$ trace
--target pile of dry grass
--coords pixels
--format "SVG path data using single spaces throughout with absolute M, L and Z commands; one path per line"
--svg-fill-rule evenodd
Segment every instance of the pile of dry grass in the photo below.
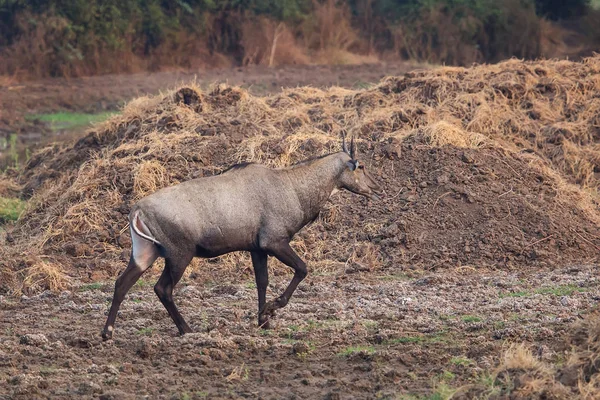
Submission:
M 555 356 L 549 360 L 541 360 L 526 344 L 512 344 L 504 353 L 496 369 L 485 379 L 479 384 L 469 385 L 459 389 L 452 398 L 459 399 L 486 398 L 545 399 L 573 399 L 590 400 L 597 399 L 600 392 L 600 319 L 598 315 L 592 315 L 574 326 L 566 336 L 566 361 L 562 363 L 562 357 Z
M 265 98 L 250 96 L 244 89 L 216 86 L 205 93 L 193 85 L 173 93 L 136 99 L 127 105 L 122 114 L 103 124 L 71 146 L 53 146 L 36 153 L 19 176 L 12 177 L 23 189 L 23 197 L 31 196 L 28 207 L 12 234 L 11 246 L 4 246 L 0 263 L 6 290 L 37 290 L 51 285 L 43 279 L 27 280 L 30 271 L 47 272 L 51 267 L 88 280 L 118 273 L 129 247 L 126 214 L 134 201 L 159 188 L 196 177 L 212 175 L 237 162 L 252 161 L 281 166 L 339 149 L 340 131 L 356 136 L 363 155 L 371 157 L 372 167 L 387 179 L 387 189 L 399 192 L 388 200 L 396 214 L 407 210 L 395 198 L 416 182 L 389 178 L 391 170 L 403 167 L 403 152 L 415 148 L 464 148 L 485 153 L 489 149 L 503 149 L 492 155 L 512 154 L 511 159 L 498 161 L 523 189 L 507 187 L 504 194 L 487 198 L 486 208 L 501 210 L 503 202 L 516 195 L 518 211 L 538 224 L 523 231 L 518 257 L 557 260 L 563 252 L 573 259 L 590 260 L 600 247 L 596 196 L 600 159 L 597 138 L 600 133 L 600 55 L 580 62 L 558 61 L 524 62 L 514 60 L 469 68 L 442 68 L 390 78 L 367 90 L 296 88 Z M 321 221 L 298 238 L 296 245 L 310 247 L 309 263 L 326 271 L 340 270 L 351 257 L 364 259 L 370 270 L 381 265 L 380 254 L 356 254 L 353 245 L 328 233 L 328 221 L 340 223 L 340 214 L 354 211 L 348 202 L 328 208 Z M 414 192 L 423 195 L 419 218 L 435 218 L 431 207 L 449 207 L 445 212 L 466 212 L 449 201 L 449 194 L 415 186 Z M 495 240 L 493 232 L 478 232 L 467 239 L 463 228 L 454 245 L 470 248 L 473 237 L 486 245 Z M 394 263 L 410 262 L 412 250 L 401 242 L 389 245 L 403 257 Z M 224 259 L 235 271 L 248 267 L 248 260 L 239 254 Z M 476 202 L 475 198 L 453 183 L 454 198 Z M 401 215 L 388 215 L 372 225 L 381 230 Z M 458 247 L 448 251 L 452 260 L 469 260 Z M 341 250 L 334 255 L 322 242 L 334 239 Z M 541 238 L 548 251 L 528 255 Z M 467 162 L 454 173 L 469 173 L 473 168 Z M 527 186 L 541 184 L 536 198 Z M 564 226 L 561 218 L 566 212 L 573 219 Z M 376 253 L 382 249 L 371 246 L 366 253 Z M 493 180 L 502 175 L 485 173 Z M 504 182 L 498 182 L 498 190 L 504 190 Z M 362 238 L 366 247 L 372 237 Z M 518 169 L 530 171 L 522 175 Z

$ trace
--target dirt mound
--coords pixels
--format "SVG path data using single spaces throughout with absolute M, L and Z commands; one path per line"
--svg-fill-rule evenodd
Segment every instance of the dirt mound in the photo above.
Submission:
M 129 250 L 126 214 L 133 202 L 159 188 L 196 177 L 214 175 L 236 162 L 253 161 L 280 167 L 338 149 L 341 131 L 356 135 L 361 156 L 381 178 L 388 196 L 381 202 L 368 205 L 346 193 L 335 199 L 317 222 L 300 234 L 294 243 L 314 269 L 351 271 L 396 266 L 425 269 L 461 266 L 505 268 L 596 260 L 600 244 L 598 206 L 589 189 L 596 190 L 596 136 L 598 132 L 600 56 L 579 63 L 550 61 L 535 63 L 510 61 L 496 65 L 468 68 L 442 68 L 384 80 L 380 85 L 366 90 L 296 88 L 268 97 L 253 97 L 241 88 L 218 86 L 204 92 L 193 86 L 162 96 L 140 98 L 130 103 L 120 115 L 101 125 L 70 147 L 53 146 L 34 155 L 23 172 L 14 178 L 23 188 L 23 195 L 31 198 L 27 209 L 4 247 L 0 268 L 10 283 L 4 288 L 34 289 L 63 286 L 65 274 L 89 280 L 117 274 Z M 222 257 L 219 268 L 234 271 L 250 264 L 241 254 Z M 555 141 L 559 126 L 562 139 Z

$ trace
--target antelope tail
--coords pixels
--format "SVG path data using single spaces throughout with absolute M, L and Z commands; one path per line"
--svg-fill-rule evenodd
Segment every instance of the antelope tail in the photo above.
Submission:
M 133 216 L 131 220 L 130 224 L 134 232 L 141 237 L 147 240 L 152 242 L 157 245 L 162 246 L 162 245 L 158 240 L 151 236 L 152 235 L 149 229 L 145 223 L 139 218 L 139 211 L 136 211 Z

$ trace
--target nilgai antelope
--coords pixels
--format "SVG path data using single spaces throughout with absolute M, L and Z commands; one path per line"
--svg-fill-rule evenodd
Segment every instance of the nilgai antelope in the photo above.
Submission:
M 142 199 L 132 207 L 129 218 L 132 241 L 132 252 L 128 266 L 116 281 L 114 296 L 102 336 L 106 340 L 111 339 L 118 310 L 127 292 L 160 255 L 165 258 L 165 268 L 153 289 L 178 328 L 180 334 L 192 332 L 173 301 L 173 290 L 193 257 L 211 258 L 235 251 L 250 251 L 258 294 L 258 324 L 266 329 L 275 311 L 285 306 L 299 284 L 307 275 L 306 264 L 288 244 L 294 235 L 310 222 L 316 219 L 322 206 L 336 190 L 342 188 L 371 199 L 377 199 L 381 191 L 380 187 L 356 158 L 353 138 L 349 152 L 343 136 L 342 151 L 302 162 L 287 168 L 274 169 L 258 164 L 245 164 L 233 166 L 220 175 L 196 179 L 162 189 Z M 294 270 L 293 278 L 281 296 L 270 302 L 266 303 L 266 291 L 268 284 L 267 256 L 273 256 Z

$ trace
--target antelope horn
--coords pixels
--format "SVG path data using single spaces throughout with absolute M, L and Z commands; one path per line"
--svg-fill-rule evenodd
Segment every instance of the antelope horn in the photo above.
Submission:
M 346 135 L 345 131 L 342 131 L 342 150 L 345 152 L 349 154 L 348 147 L 347 149 L 346 140 L 345 142 Z

